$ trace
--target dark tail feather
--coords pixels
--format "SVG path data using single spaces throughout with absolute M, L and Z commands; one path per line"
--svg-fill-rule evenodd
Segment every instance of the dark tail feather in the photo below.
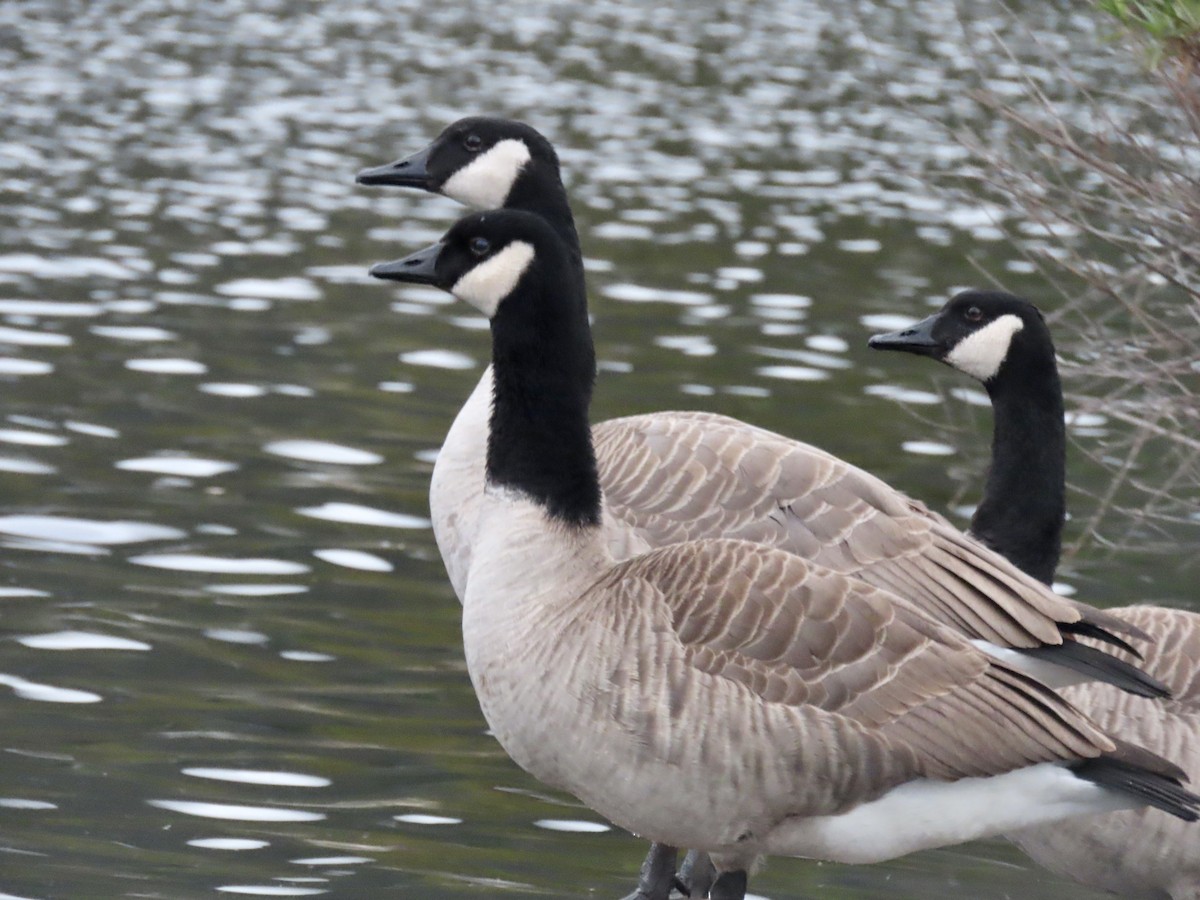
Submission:
M 1150 806 L 1189 822 L 1200 820 L 1200 798 L 1182 786 L 1187 776 L 1179 767 L 1145 749 L 1120 741 L 1114 741 L 1117 745 L 1115 752 L 1072 765 L 1071 769 L 1078 776 L 1100 786 L 1127 794 Z
M 1110 629 L 1092 622 L 1082 621 L 1073 623 L 1060 623 L 1058 628 L 1061 632 L 1089 638 L 1112 645 L 1131 654 L 1139 660 L 1143 658 L 1142 654 L 1126 641 L 1112 633 Z M 1140 629 L 1130 626 L 1129 632 L 1133 637 L 1145 640 L 1148 644 L 1154 642 L 1147 636 Z
M 1108 683 L 1135 695 L 1151 698 L 1168 698 L 1172 695 L 1168 687 L 1135 666 L 1098 649 L 1074 640 L 1066 640 L 1061 644 L 1020 650 L 1023 654 L 1068 668 L 1094 680 Z
M 1065 625 L 1059 626 L 1065 631 L 1075 630 L 1076 633 L 1107 641 L 1130 651 L 1140 658 L 1140 655 L 1121 639 L 1112 640 L 1117 633 L 1147 643 L 1153 643 L 1154 639 L 1142 629 L 1107 611 L 1076 601 L 1072 603 L 1081 614 L 1082 618 L 1080 622 L 1073 625 Z

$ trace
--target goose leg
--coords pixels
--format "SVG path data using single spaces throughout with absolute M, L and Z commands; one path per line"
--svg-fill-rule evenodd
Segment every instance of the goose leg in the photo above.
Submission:
M 668 845 L 653 843 L 647 856 L 641 867 L 637 888 L 634 893 L 627 896 L 622 900 L 669 900 L 670 893 L 675 881 L 675 872 L 677 849 Z
M 712 900 L 744 900 L 747 888 L 747 874 L 745 870 L 722 872 L 715 880 L 708 896 Z
M 687 853 L 683 863 L 679 870 L 676 881 L 685 897 L 694 898 L 707 898 L 716 876 L 715 868 L 707 854 L 694 850 Z

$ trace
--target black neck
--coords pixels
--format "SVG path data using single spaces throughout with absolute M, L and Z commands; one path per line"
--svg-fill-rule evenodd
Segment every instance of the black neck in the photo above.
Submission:
M 983 499 L 972 518 L 971 532 L 1027 573 L 1050 585 L 1061 554 L 1061 537 L 1065 516 L 1065 432 L 1061 386 L 1051 346 L 1048 353 L 1029 354 L 1006 360 L 1000 373 L 987 386 L 994 410 L 992 461 Z
M 513 185 L 504 204 L 506 208 L 519 209 L 535 213 L 547 221 L 563 239 L 571 256 L 579 289 L 584 290 L 584 278 L 581 248 L 575 222 L 560 172 L 556 166 L 542 159 L 536 158 L 530 160 L 524 167 Z
M 542 505 L 550 517 L 575 527 L 600 524 L 601 494 L 587 411 L 595 375 L 595 357 L 584 300 L 571 287 L 570 266 L 564 261 L 557 271 L 540 270 L 541 278 L 524 277 L 516 292 L 503 301 L 492 320 L 494 391 L 487 451 L 487 477 L 490 484 L 519 490 Z

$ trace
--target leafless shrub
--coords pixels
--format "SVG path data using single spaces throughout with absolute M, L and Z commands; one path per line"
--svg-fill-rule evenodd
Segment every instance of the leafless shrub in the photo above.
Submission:
M 1069 408 L 1104 416 L 1116 426 L 1078 440 L 1078 446 L 1093 464 L 1106 470 L 1105 487 L 1080 505 L 1088 510 L 1070 553 L 1092 540 L 1114 548 L 1160 546 L 1177 551 L 1181 537 L 1195 542 L 1200 513 L 1200 70 L 1190 52 L 1164 58 L 1150 77 L 1159 82 L 1158 99 L 1140 100 L 1131 95 L 1096 96 L 1076 83 L 1076 97 L 1086 97 L 1087 121 L 1061 113 L 1031 79 L 1026 81 L 1029 103 L 1018 112 L 1001 96 L 980 90 L 976 100 L 1009 125 L 1003 138 L 967 133 L 959 137 L 978 158 L 985 187 L 1019 209 L 1027 224 L 1015 242 L 1063 299 L 1054 317 Z M 1044 235 L 1031 243 L 1028 222 Z

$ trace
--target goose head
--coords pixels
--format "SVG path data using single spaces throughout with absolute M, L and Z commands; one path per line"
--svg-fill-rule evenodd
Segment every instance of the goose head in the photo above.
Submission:
M 373 266 L 369 273 L 376 278 L 435 286 L 472 305 L 491 320 L 513 317 L 520 311 L 542 317 L 530 322 L 531 335 L 544 333 L 547 323 L 567 316 L 586 320 L 586 305 L 569 274 L 569 250 L 553 228 L 538 215 L 520 210 L 499 209 L 468 215 L 456 223 L 439 242 L 396 261 Z
M 561 180 L 557 155 L 549 141 L 531 126 L 514 120 L 491 117 L 467 117 L 450 124 L 430 145 L 414 154 L 390 164 L 361 171 L 355 179 L 359 184 L 413 187 L 444 195 L 476 209 L 494 209 L 507 205 L 523 176 L 528 180 L 534 172 L 543 171 L 557 183 Z
M 1041 312 L 1027 300 L 1005 292 L 969 290 L 956 295 L 938 312 L 905 329 L 871 337 L 868 345 L 875 349 L 901 351 L 934 358 L 990 386 L 1009 373 L 1016 373 L 1035 363 L 1054 360 L 1053 345 Z

